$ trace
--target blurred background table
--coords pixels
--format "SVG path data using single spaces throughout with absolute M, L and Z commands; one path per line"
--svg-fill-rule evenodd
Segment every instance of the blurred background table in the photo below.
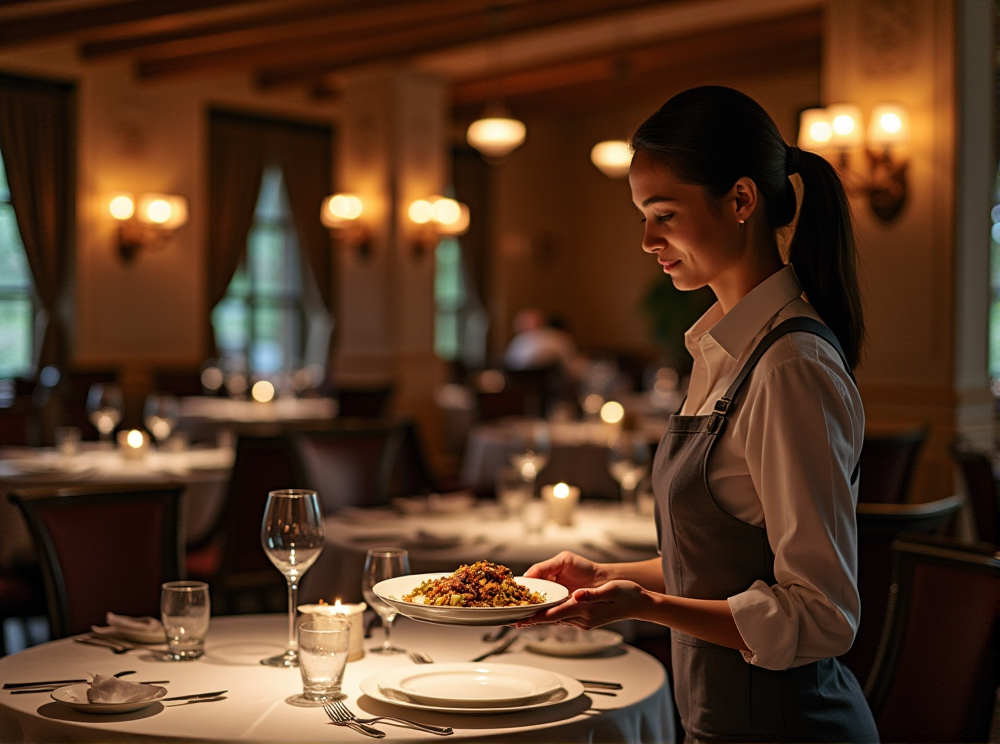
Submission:
M 282 397 L 266 403 L 249 400 L 202 396 L 192 396 L 180 398 L 180 419 L 177 430 L 184 433 L 193 441 L 216 441 L 220 431 L 227 429 L 240 433 L 263 434 L 282 434 L 290 428 L 303 429 L 323 427 L 338 416 L 338 404 L 335 399 L 324 397 L 302 398 Z

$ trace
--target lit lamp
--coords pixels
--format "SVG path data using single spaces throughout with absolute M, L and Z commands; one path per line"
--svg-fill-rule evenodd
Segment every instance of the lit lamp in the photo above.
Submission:
M 511 153 L 526 140 L 526 127 L 524 123 L 511 117 L 510 112 L 501 104 L 493 104 L 487 106 L 483 116 L 468 127 L 466 138 L 469 144 L 480 152 L 489 161 L 496 162 Z
M 633 153 L 626 142 L 621 140 L 609 140 L 597 143 L 592 149 L 590 156 L 592 163 L 608 177 L 617 179 L 626 177 L 628 175 Z
M 253 385 L 251 389 L 251 396 L 256 402 L 263 403 L 269 403 L 274 399 L 275 391 L 274 385 L 270 381 L 264 380 L 260 380 Z
M 130 262 L 141 248 L 162 248 L 175 229 L 186 223 L 188 217 L 187 202 L 183 197 L 163 194 L 144 194 L 139 198 L 138 207 L 131 193 L 122 192 L 113 195 L 108 202 L 109 213 L 118 223 L 118 246 L 121 257 L 125 262 Z
M 368 229 L 361 218 L 364 211 L 363 201 L 357 195 L 348 193 L 339 193 L 327 197 L 322 203 L 320 216 L 323 223 L 345 247 L 356 249 L 360 257 L 366 257 L 370 255 L 370 234 Z
M 437 196 L 412 201 L 408 209 L 408 217 L 412 225 L 414 252 L 419 255 L 436 247 L 443 237 L 462 235 L 468 230 L 470 222 L 470 213 L 467 206 L 453 199 Z
M 908 161 L 898 157 L 898 150 L 909 141 L 909 118 L 904 106 L 891 103 L 881 103 L 873 106 L 868 128 L 865 134 L 859 107 L 849 104 L 835 104 L 822 109 L 809 109 L 801 112 L 797 145 L 802 149 L 817 152 L 828 158 L 836 153 L 836 165 L 849 192 L 867 196 L 872 213 L 883 222 L 889 222 L 897 216 L 905 203 L 907 190 L 906 177 Z M 867 176 L 851 171 L 851 151 L 864 146 L 869 168 Z

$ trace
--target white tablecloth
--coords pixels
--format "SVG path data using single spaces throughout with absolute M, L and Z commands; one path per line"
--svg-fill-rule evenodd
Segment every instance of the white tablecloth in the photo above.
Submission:
M 183 397 L 180 401 L 180 419 L 178 430 L 188 435 L 192 440 L 205 441 L 214 441 L 220 430 L 225 429 L 255 433 L 282 433 L 287 426 L 306 427 L 321 427 L 337 416 L 338 401 L 328 398 L 280 398 L 268 403 L 203 396 Z
M 115 716 L 96 716 L 73 711 L 50 700 L 48 694 L 14 695 L 0 691 L 0 742 L 236 740 L 257 741 L 363 741 L 367 738 L 352 730 L 331 725 L 321 708 L 296 707 L 285 701 L 302 691 L 299 670 L 262 667 L 257 660 L 282 650 L 287 619 L 278 615 L 213 618 L 203 659 L 176 663 L 155 661 L 149 652 L 135 651 L 116 656 L 105 650 L 62 639 L 0 659 L 0 682 L 84 677 L 87 672 L 111 674 L 124 669 L 136 670 L 133 680 L 170 679 L 170 696 L 228 689 L 224 700 L 197 704 L 159 703 L 133 713 Z M 536 666 L 573 677 L 621 682 L 624 687 L 616 696 L 587 695 L 561 704 L 529 712 L 487 716 L 446 714 L 399 708 L 360 695 L 360 681 L 381 671 L 412 663 L 403 655 L 384 657 L 369 654 L 347 666 L 343 688 L 348 708 L 368 715 L 397 714 L 431 724 L 453 726 L 456 734 L 445 738 L 384 723 L 375 725 L 386 732 L 386 740 L 407 741 L 628 742 L 670 742 L 674 739 L 672 697 L 663 666 L 647 654 L 627 646 L 590 658 L 555 658 L 518 650 L 518 641 L 510 652 L 494 660 Z M 394 640 L 403 647 L 428 653 L 437 662 L 466 661 L 490 647 L 480 639 L 484 629 L 434 626 L 401 619 L 394 631 Z

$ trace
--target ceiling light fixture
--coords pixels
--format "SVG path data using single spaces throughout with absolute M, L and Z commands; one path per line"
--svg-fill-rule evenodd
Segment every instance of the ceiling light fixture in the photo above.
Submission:
M 591 150 L 590 157 L 593 164 L 605 175 L 610 178 L 619 179 L 628 175 L 633 153 L 627 142 L 620 140 L 607 140 L 597 143 Z

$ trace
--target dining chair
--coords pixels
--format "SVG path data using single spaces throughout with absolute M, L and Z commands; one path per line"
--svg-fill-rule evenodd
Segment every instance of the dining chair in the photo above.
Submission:
M 442 491 L 442 486 L 428 465 L 418 427 L 415 421 L 408 419 L 397 422 L 401 432 L 399 445 L 391 472 L 389 490 L 389 497 L 421 495 Z
M 379 419 L 387 415 L 394 388 L 390 385 L 366 388 L 358 387 L 341 387 L 336 389 L 334 394 L 338 401 L 338 415 L 345 418 L 358 418 Z
M 46 614 L 45 597 L 40 573 L 36 567 L 16 567 L 8 569 L 0 569 L 0 656 L 6 655 L 7 651 L 3 624 L 8 620 L 17 620 L 22 622 L 28 618 Z
M 838 658 L 851 670 L 862 685 L 866 682 L 873 664 L 883 629 L 892 577 L 892 541 L 904 534 L 939 534 L 947 528 L 963 501 L 962 496 L 954 495 L 933 502 L 918 504 L 902 504 L 858 503 L 856 512 L 858 531 L 858 588 L 861 605 L 861 619 L 851 650 Z
M 8 498 L 19 507 L 28 525 L 42 572 L 52 638 L 57 638 L 89 630 L 91 625 L 104 623 L 106 612 L 136 616 L 159 616 L 161 583 L 182 578 L 183 574 L 179 499 L 184 485 L 170 483 L 79 486 L 14 490 Z
M 998 639 L 1000 635 L 1000 557 L 994 544 L 963 544 L 951 539 L 914 536 L 893 542 L 894 574 L 885 627 L 877 657 L 865 691 L 883 742 L 988 742 L 1000 676 Z
M 233 614 L 249 612 L 280 611 L 284 605 L 286 581 L 266 556 L 261 546 L 261 525 L 269 491 L 298 487 L 299 483 L 289 442 L 284 436 L 238 436 L 233 465 L 223 505 L 216 523 L 202 544 L 189 549 L 186 562 L 189 578 L 208 582 L 211 586 L 213 609 L 217 614 Z
M 1000 497 L 991 459 L 988 455 L 971 449 L 956 441 L 951 448 L 951 455 L 959 466 L 969 498 L 975 522 L 976 533 L 979 540 L 996 543 L 1000 537 Z
M 929 427 L 926 426 L 888 435 L 865 434 L 860 460 L 859 502 L 874 503 L 905 503 L 916 461 L 929 433 Z
M 301 487 L 317 490 L 325 514 L 333 514 L 346 507 L 363 507 L 384 505 L 390 502 L 393 472 L 404 436 L 404 429 L 400 424 L 383 420 L 339 419 L 332 428 L 323 431 L 303 432 L 288 435 L 295 457 L 296 470 Z

